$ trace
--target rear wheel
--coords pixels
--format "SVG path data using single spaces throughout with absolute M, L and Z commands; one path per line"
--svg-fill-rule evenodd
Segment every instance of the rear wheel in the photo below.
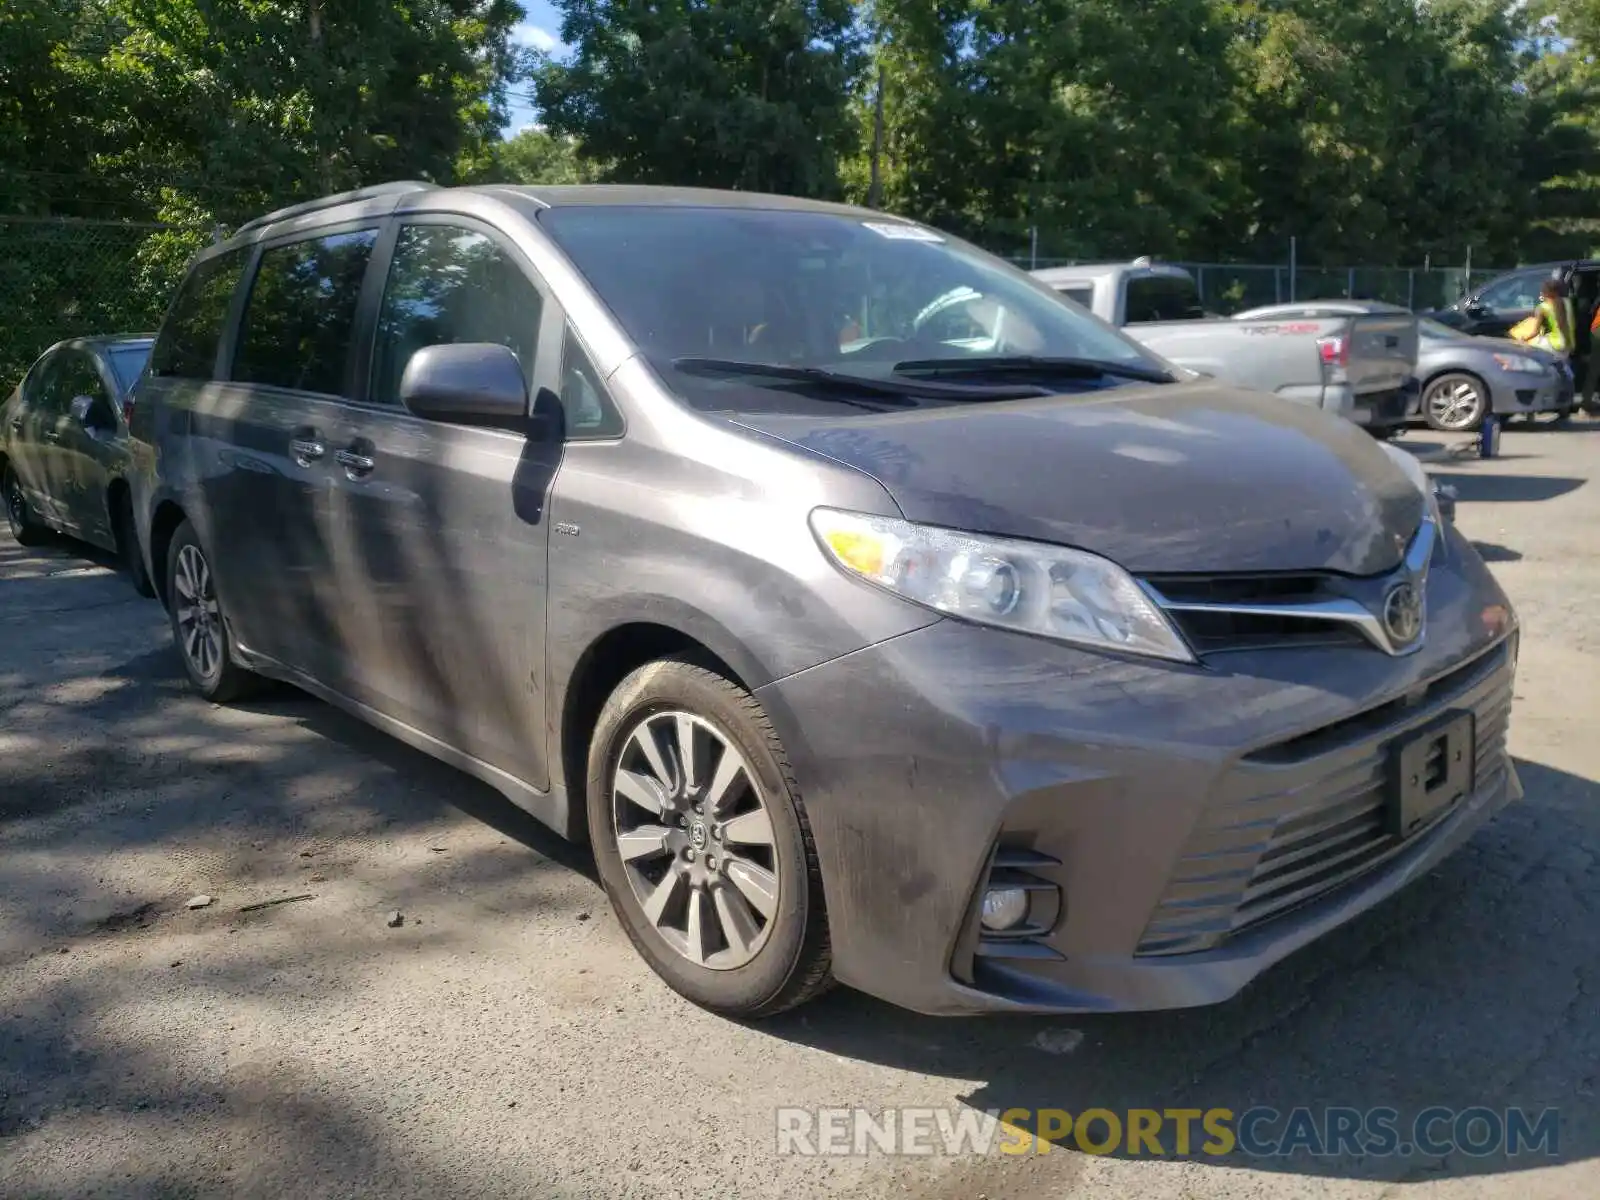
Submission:
M 781 744 L 758 701 L 718 673 L 681 660 L 661 660 L 636 670 L 615 689 L 598 720 L 590 748 L 587 790 L 589 826 L 600 877 L 627 933 L 644 959 L 674 990 L 703 1007 L 733 1017 L 764 1017 L 798 1005 L 829 987 L 831 954 L 818 865 L 805 810 Z
M 0 481 L 0 488 L 3 492 L 9 529 L 13 537 L 21 546 L 38 545 L 49 537 L 49 530 L 34 514 L 14 468 L 8 464 Z
M 191 524 L 185 520 L 175 531 L 167 553 L 169 615 L 175 641 L 192 685 L 208 700 L 221 705 L 255 691 L 261 680 L 235 661 L 210 562 Z
M 1422 395 L 1421 412 L 1431 429 L 1442 432 L 1466 432 L 1476 429 L 1489 409 L 1488 397 L 1484 385 L 1474 377 L 1463 373 L 1448 373 L 1431 381 Z

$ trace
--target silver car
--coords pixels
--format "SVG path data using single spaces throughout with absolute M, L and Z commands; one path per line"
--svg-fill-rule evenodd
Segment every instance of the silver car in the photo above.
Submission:
M 1427 317 L 1420 320 L 1416 375 L 1419 384 L 1413 417 L 1442 432 L 1466 432 L 1477 428 L 1486 412 L 1493 411 L 1503 419 L 1518 415 L 1531 422 L 1542 414 L 1551 414 L 1557 422 L 1571 416 L 1576 404 L 1573 374 L 1565 357 L 1509 339 L 1472 336 Z M 1402 307 L 1374 301 L 1329 300 L 1263 307 L 1242 313 L 1238 317 L 1318 317 L 1362 313 L 1406 312 Z
M 67 340 L 50 347 L 32 366 L 12 394 L 0 401 L 0 490 L 11 535 L 19 544 L 33 544 L 58 531 L 120 556 L 139 592 L 153 597 L 135 534 L 127 480 L 128 454 L 127 430 L 132 390 L 150 355 L 153 338 L 147 335 L 108 335 Z

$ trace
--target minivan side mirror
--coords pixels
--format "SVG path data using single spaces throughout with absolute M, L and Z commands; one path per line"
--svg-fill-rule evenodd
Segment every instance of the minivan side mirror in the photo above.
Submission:
M 402 375 L 398 395 L 404 407 L 417 416 L 444 422 L 504 426 L 526 421 L 528 408 L 528 390 L 520 361 L 512 350 L 498 343 L 458 343 L 427 346 L 413 353 Z
M 1479 318 L 1489 315 L 1490 309 L 1479 297 L 1470 297 L 1464 301 L 1462 307 L 1464 312 L 1471 317 Z

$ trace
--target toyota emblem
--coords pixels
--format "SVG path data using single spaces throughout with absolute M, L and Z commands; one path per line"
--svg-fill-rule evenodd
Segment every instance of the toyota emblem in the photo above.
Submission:
M 1412 582 L 1402 582 L 1390 589 L 1384 599 L 1382 618 L 1385 630 L 1392 643 L 1398 646 L 1406 646 L 1415 641 L 1422 631 L 1423 619 L 1423 605 L 1421 590 Z

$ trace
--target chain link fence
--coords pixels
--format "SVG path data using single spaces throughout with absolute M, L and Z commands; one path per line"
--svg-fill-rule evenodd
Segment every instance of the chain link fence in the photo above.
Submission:
M 149 332 L 155 328 L 191 254 L 205 240 L 201 233 L 152 224 L 0 215 L 0 399 L 48 346 L 62 339 L 93 334 Z

